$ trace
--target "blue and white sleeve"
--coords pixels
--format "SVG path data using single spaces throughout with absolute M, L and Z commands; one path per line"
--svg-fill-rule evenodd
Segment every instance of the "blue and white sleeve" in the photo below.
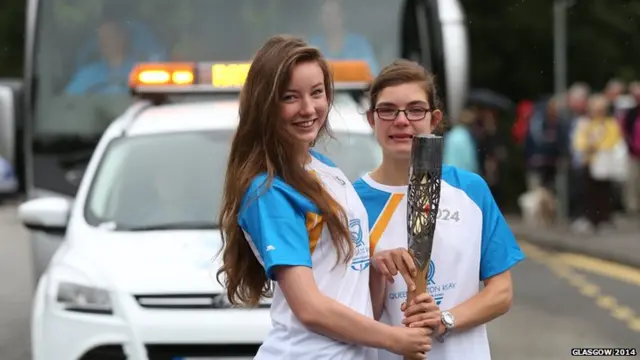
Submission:
M 481 181 L 483 189 L 482 211 L 483 215 L 480 272 L 480 280 L 483 281 L 491 277 L 505 272 L 524 259 L 524 255 L 489 189 L 485 181 Z
M 265 190 L 256 180 L 247 193 L 247 201 L 238 216 L 238 222 L 258 259 L 264 267 L 269 279 L 276 280 L 272 270 L 277 266 L 300 266 L 311 267 L 312 265 L 308 233 L 306 228 L 304 211 L 297 206 L 293 199 L 299 196 L 289 187 L 283 186 L 276 178 L 269 187 Z

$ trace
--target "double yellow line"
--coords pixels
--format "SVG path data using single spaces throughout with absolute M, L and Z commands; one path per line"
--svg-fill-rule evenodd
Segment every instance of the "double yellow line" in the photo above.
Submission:
M 560 277 L 579 290 L 583 296 L 593 299 L 596 305 L 606 311 L 614 318 L 625 323 L 633 331 L 640 332 L 640 313 L 636 313 L 633 309 L 619 302 L 615 297 L 603 292 L 598 285 L 588 280 L 586 276 L 576 271 L 578 270 L 595 274 L 620 281 L 631 285 L 640 287 L 640 269 L 581 255 L 568 253 L 562 253 L 556 254 L 547 252 L 527 242 L 520 241 L 520 246 L 529 258 L 550 268 L 556 276 Z

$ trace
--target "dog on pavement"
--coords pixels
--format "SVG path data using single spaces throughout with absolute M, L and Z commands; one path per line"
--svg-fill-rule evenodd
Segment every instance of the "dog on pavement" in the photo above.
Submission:
M 557 204 L 553 193 L 544 187 L 540 186 L 521 195 L 518 201 L 520 207 L 523 215 L 523 220 L 526 225 L 537 227 L 539 226 L 548 227 L 555 223 L 557 212 Z

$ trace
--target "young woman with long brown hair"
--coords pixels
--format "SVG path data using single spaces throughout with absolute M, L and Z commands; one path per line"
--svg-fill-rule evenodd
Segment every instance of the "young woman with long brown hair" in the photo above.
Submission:
M 319 138 L 330 134 L 328 115 L 333 93 L 331 74 L 327 63 L 318 51 L 299 39 L 285 36 L 276 36 L 267 41 L 255 56 L 240 97 L 239 125 L 231 147 L 220 219 L 224 244 L 223 265 L 218 274 L 227 289 L 230 302 L 253 305 L 274 290 L 271 312 L 273 328 L 256 355 L 256 359 L 337 359 L 362 360 L 375 358 L 375 348 L 384 348 L 395 353 L 421 359 L 430 346 L 429 330 L 389 326 L 374 320 L 369 289 L 369 235 L 366 210 L 348 179 L 330 160 L 310 149 Z

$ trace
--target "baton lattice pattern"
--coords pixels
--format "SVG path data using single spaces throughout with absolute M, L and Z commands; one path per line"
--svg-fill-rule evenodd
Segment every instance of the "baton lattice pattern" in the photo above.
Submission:
M 412 253 L 417 266 L 420 270 L 424 270 L 430 261 L 439 206 L 441 185 L 442 167 L 441 152 L 436 151 L 428 156 L 434 158 L 425 166 L 414 166 L 411 171 L 409 182 L 407 203 L 408 231 L 409 249 Z

